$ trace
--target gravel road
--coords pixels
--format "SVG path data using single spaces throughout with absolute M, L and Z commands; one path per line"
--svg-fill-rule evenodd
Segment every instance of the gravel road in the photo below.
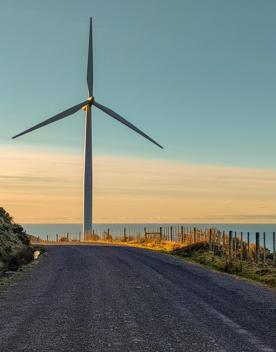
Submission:
M 276 293 L 223 274 L 213 272 L 195 265 L 187 264 L 182 261 L 167 255 L 141 249 L 100 245 L 90 246 L 83 245 L 69 246 L 47 246 L 47 252 L 33 268 L 23 273 L 18 280 L 4 289 L 0 289 L 0 352 L 33 351 L 110 351 L 114 352 L 145 351 L 189 351 L 202 352 L 231 351 L 235 352 L 244 351 L 276 351 Z

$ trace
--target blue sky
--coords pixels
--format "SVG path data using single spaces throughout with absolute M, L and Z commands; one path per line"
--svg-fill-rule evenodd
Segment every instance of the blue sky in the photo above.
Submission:
M 150 159 L 166 159 L 198 164 L 268 168 L 276 168 L 276 141 L 275 137 L 276 119 L 276 24 L 275 19 L 276 1 L 236 0 L 229 1 L 223 0 L 142 0 L 138 1 L 122 0 L 72 1 L 2 0 L 0 16 L 0 41 L 1 45 L 0 68 L 0 144 L 23 146 L 28 146 L 38 150 L 42 148 L 57 151 L 74 151 L 82 154 L 84 121 L 83 112 L 13 141 L 9 140 L 11 136 L 83 100 L 87 96 L 86 75 L 89 15 L 94 18 L 94 91 L 96 99 L 121 114 L 165 146 L 165 151 L 160 150 L 126 128 L 94 108 L 93 120 L 94 153 L 104 155 L 119 155 Z

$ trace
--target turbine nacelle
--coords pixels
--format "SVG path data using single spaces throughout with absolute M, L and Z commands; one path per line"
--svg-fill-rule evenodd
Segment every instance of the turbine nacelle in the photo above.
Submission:
M 87 105 L 83 106 L 82 109 L 83 111 L 87 111 L 87 108 L 92 106 L 94 99 L 94 97 L 88 97 L 87 100 Z

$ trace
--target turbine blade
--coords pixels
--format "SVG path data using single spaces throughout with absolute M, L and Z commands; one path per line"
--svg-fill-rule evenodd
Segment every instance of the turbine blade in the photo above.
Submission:
M 85 101 L 66 110 L 44 121 L 22 132 L 12 137 L 12 139 L 14 139 L 18 137 L 28 133 L 32 131 L 40 128 L 47 125 L 57 121 L 73 114 L 79 110 L 86 105 L 89 102 Z
M 100 104 L 95 101 L 93 101 L 93 105 L 96 106 L 96 107 L 120 122 L 133 130 L 156 145 L 162 149 L 163 149 L 163 147 L 142 131 L 132 124 L 112 110 Z
M 89 39 L 88 57 L 87 74 L 87 81 L 89 96 L 92 97 L 93 95 L 93 46 L 92 27 L 92 19 L 90 16 L 90 20 Z

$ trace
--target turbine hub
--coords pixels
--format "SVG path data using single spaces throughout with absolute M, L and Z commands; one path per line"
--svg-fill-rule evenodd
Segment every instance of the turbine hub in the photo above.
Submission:
M 87 98 L 87 105 L 84 106 L 83 105 L 82 110 L 87 111 L 87 107 L 92 105 L 92 103 L 94 99 L 95 98 L 91 96 Z

